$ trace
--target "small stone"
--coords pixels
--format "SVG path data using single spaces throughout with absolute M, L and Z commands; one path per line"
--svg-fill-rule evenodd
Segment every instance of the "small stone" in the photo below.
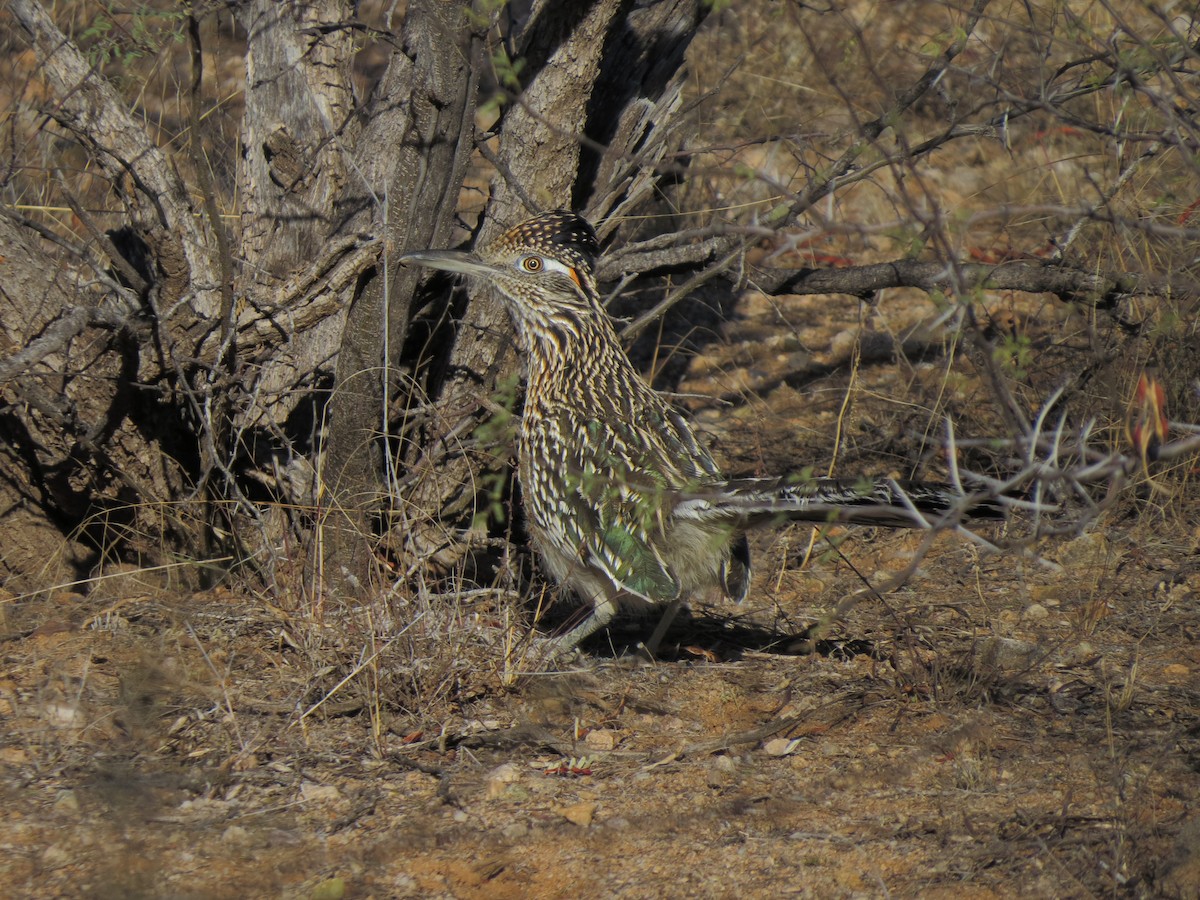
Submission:
M 764 750 L 769 756 L 776 757 L 782 757 L 791 754 L 801 742 L 797 739 L 775 738 L 764 743 Z
M 305 782 L 301 784 L 300 792 L 302 797 L 307 801 L 314 802 L 327 801 L 339 799 L 341 795 L 339 790 L 334 785 L 323 785 L 313 782 Z
M 593 801 L 584 801 L 565 807 L 558 808 L 556 812 L 572 823 L 581 827 L 586 828 L 590 826 L 599 804 Z
M 1039 603 L 1031 603 L 1023 612 L 1023 618 L 1032 621 L 1040 621 L 1048 618 L 1049 612 L 1047 608 Z
M 505 839 L 512 840 L 518 840 L 524 838 L 529 832 L 529 828 L 527 824 L 523 822 L 513 822 L 503 828 L 501 833 Z
M 488 775 L 486 780 L 485 797 L 490 800 L 498 799 L 506 793 L 510 787 L 520 781 L 521 775 L 519 767 L 512 763 L 505 763 L 492 770 Z
M 1111 551 L 1107 539 L 1099 532 L 1084 534 L 1065 544 L 1058 550 L 1057 561 L 1069 572 L 1079 573 L 1084 570 L 1104 567 L 1109 561 Z
M 600 729 L 589 731 L 585 739 L 585 743 L 589 750 L 598 751 L 610 751 L 615 749 L 618 739 L 618 735 L 614 732 L 610 730 Z
M 1084 641 L 1064 653 L 1062 664 L 1067 667 L 1080 667 L 1093 665 L 1100 657 L 1100 653 L 1088 642 Z
M 1005 671 L 1019 670 L 1028 666 L 1037 650 L 1037 646 L 1028 642 L 1005 637 L 993 637 L 982 640 L 979 646 L 978 668 Z
M 1165 666 L 1162 671 L 1163 677 L 1171 681 L 1182 681 L 1189 678 L 1191 671 L 1189 667 L 1178 663 L 1173 663 Z
M 56 812 L 72 814 L 79 812 L 80 806 L 78 797 L 74 791 L 70 790 L 64 790 L 59 792 L 54 803 L 54 809 Z
M 42 852 L 41 861 L 46 868 L 56 869 L 66 865 L 71 862 L 73 857 L 71 853 L 63 847 L 56 845 L 52 845 Z
M 346 885 L 345 880 L 339 877 L 335 877 L 326 880 L 315 886 L 311 894 L 311 900 L 342 900 L 346 893 Z

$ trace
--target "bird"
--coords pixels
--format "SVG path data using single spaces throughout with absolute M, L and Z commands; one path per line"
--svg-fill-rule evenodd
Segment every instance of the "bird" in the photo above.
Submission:
M 951 514 L 998 518 L 1000 508 L 987 498 L 972 499 L 951 486 L 929 482 L 801 477 L 726 478 L 690 422 L 641 376 L 624 349 L 599 293 L 596 271 L 600 248 L 595 230 L 580 214 L 560 209 L 533 216 L 476 251 L 430 250 L 402 253 L 400 262 L 458 274 L 491 287 L 509 312 L 524 370 L 525 396 L 517 444 L 517 472 L 530 540 L 554 582 L 574 592 L 583 603 L 584 616 L 551 642 L 548 659 L 562 657 L 626 612 L 661 609 L 660 623 L 642 649 L 653 656 L 680 606 L 689 599 L 723 596 L 740 603 L 750 589 L 751 563 L 747 530 L 792 520 L 927 529 Z

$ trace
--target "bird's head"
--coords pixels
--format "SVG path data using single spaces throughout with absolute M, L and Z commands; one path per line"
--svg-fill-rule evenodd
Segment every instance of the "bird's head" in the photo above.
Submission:
M 488 283 L 502 295 L 516 319 L 531 322 L 552 323 L 556 316 L 566 316 L 585 309 L 589 312 L 601 311 L 595 277 L 595 267 L 600 245 L 593 228 L 585 219 L 569 211 L 557 210 L 537 216 L 514 227 L 480 250 L 472 252 L 444 250 L 419 251 L 403 254 L 399 261 L 465 275 Z

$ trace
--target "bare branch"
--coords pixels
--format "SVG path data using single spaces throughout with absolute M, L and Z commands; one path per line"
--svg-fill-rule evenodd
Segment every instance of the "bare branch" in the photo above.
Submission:
M 943 77 L 956 57 L 962 52 L 988 4 L 988 0 L 975 0 L 962 31 L 931 66 L 911 85 L 899 95 L 891 107 L 882 115 L 858 126 L 859 138 L 831 165 L 811 179 L 805 189 L 788 202 L 775 206 L 762 221 L 767 227 L 780 227 L 792 221 L 838 187 L 846 176 L 850 175 L 861 156 L 884 131 L 891 127 Z M 622 331 L 623 340 L 632 340 L 647 326 L 698 286 L 727 271 L 743 254 L 750 245 L 750 239 L 741 235 L 733 235 L 692 252 L 703 253 L 702 259 L 711 259 L 705 270 L 690 279 L 683 289 L 673 291 L 650 311 L 639 317 Z
M 132 177 L 142 195 L 156 210 L 157 226 L 164 239 L 175 243 L 188 265 L 194 310 L 202 316 L 218 316 L 221 306 L 221 267 L 213 238 L 205 219 L 197 216 L 189 192 L 171 163 L 134 118 L 111 85 L 82 57 L 36 0 L 13 0 L 11 8 L 31 40 L 56 103 L 50 114 L 83 143 L 97 150 L 97 160 L 115 184 L 127 175 Z
M 838 269 L 802 270 L 782 281 L 771 290 L 772 294 L 816 294 L 841 293 L 864 297 L 885 288 L 916 287 L 930 292 L 941 291 L 950 292 L 960 287 L 1053 294 L 1067 302 L 1084 302 L 1102 309 L 1110 309 L 1123 299 L 1135 295 L 1170 296 L 1178 300 L 1193 301 L 1200 299 L 1200 284 L 1191 278 L 1137 274 L 1097 273 L 1049 262 L 1015 261 L 993 265 L 962 263 L 952 266 L 939 262 L 899 260 L 892 262 Z
M 89 323 L 89 311 L 82 307 L 67 307 L 60 318 L 45 329 L 41 336 L 31 342 L 22 350 L 0 360 L 0 385 L 10 381 L 47 356 L 62 349 L 73 338 L 82 332 Z

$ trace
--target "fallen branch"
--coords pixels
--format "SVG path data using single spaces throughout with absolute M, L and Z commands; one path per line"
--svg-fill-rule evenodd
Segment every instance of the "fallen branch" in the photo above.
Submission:
M 1029 260 L 1005 262 L 995 265 L 898 260 L 893 262 L 843 268 L 801 270 L 778 285 L 771 294 L 817 294 L 838 293 L 865 296 L 887 288 L 916 287 L 930 292 L 960 290 L 964 287 L 1054 294 L 1065 302 L 1086 302 L 1101 309 L 1111 309 L 1121 300 L 1134 295 L 1168 295 L 1177 299 L 1200 300 L 1200 284 L 1191 278 L 1174 278 L 1133 273 L 1106 273 Z

